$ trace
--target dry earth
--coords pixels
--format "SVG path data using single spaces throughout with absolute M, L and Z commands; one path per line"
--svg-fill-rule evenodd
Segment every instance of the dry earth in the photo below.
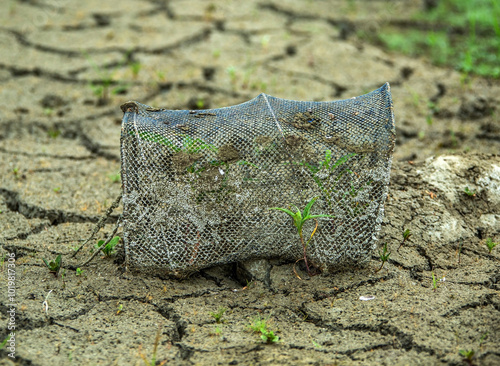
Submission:
M 425 61 L 390 54 L 355 37 L 359 28 L 376 32 L 380 23 L 405 19 L 422 5 L 420 1 L 163 1 L 125 1 L 8 0 L 1 2 L 0 54 L 0 256 L 0 342 L 9 334 L 8 258 L 15 257 L 15 359 L 9 358 L 9 344 L 0 351 L 0 365 L 143 365 L 142 355 L 151 360 L 155 338 L 159 329 L 157 363 L 188 365 L 221 364 L 241 365 L 276 364 L 305 365 L 466 365 L 460 350 L 475 350 L 472 365 L 500 365 L 500 246 L 488 254 L 486 238 L 500 241 L 500 156 L 499 81 L 463 77 L 452 69 L 436 68 Z M 181 281 L 126 272 L 121 252 L 110 258 L 96 258 L 78 277 L 74 269 L 88 257 L 91 244 L 75 258 L 69 257 L 120 192 L 120 184 L 115 182 L 119 170 L 120 104 L 131 99 L 170 109 L 214 108 L 240 103 L 264 92 L 282 98 L 302 100 L 330 100 L 347 98 L 371 91 L 387 81 L 391 82 L 398 134 L 390 186 L 380 243 L 388 242 L 391 256 L 381 271 L 377 252 L 367 266 L 301 281 L 293 275 L 291 264 L 274 261 L 267 268 L 269 273 L 247 284 L 232 266 L 208 269 Z M 281 338 L 278 344 L 266 344 L 247 327 L 258 316 L 268 319 L 269 327 Z M 61 253 L 65 268 L 57 279 L 42 264 L 42 258 L 53 259 Z M 110 235 L 121 208 L 108 221 L 98 238 Z M 221 325 L 210 315 L 222 306 L 226 308 Z M 412 237 L 397 251 L 404 229 L 411 229 Z M 360 296 L 375 296 L 375 300 L 361 302 Z M 467 186 L 476 196 L 465 194 Z M 438 282 L 433 290 L 432 274 Z

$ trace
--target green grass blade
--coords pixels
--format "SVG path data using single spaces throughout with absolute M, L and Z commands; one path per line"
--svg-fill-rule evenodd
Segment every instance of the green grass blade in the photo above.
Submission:
M 304 209 L 302 216 L 304 218 L 308 217 L 309 215 L 310 210 L 312 206 L 319 197 L 315 197 L 311 199 Z
M 346 162 L 351 158 L 356 155 L 356 153 L 353 153 L 343 156 L 336 161 L 331 167 L 331 169 L 334 169 L 338 167 Z
M 294 213 L 290 210 L 284 208 L 274 207 L 269 209 L 274 210 L 278 210 L 286 213 L 292 217 L 293 218 L 294 218 L 296 214 Z

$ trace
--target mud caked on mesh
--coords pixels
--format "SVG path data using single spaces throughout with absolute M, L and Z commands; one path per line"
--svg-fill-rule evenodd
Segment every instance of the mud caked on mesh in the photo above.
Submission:
M 387 84 L 364 96 L 333 102 L 311 102 L 286 100 L 263 94 L 241 105 L 209 110 L 169 110 L 154 108 L 135 102 L 125 103 L 121 137 L 124 239 L 127 267 L 144 271 L 166 273 L 182 276 L 206 267 L 257 258 L 278 258 L 293 261 L 303 257 L 301 242 L 289 216 L 270 207 L 297 207 L 302 210 L 313 197 L 319 197 L 312 209 L 312 214 L 329 214 L 335 217 L 318 219 L 318 228 L 307 249 L 308 261 L 326 272 L 367 260 L 375 244 L 382 221 L 395 139 L 395 128 L 390 88 Z M 304 225 L 304 236 L 309 237 L 316 224 L 312 219 Z

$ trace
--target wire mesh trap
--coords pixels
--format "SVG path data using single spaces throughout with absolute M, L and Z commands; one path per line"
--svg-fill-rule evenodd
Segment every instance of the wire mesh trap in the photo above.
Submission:
M 257 258 L 277 258 L 294 261 L 303 256 L 298 234 L 289 217 L 271 207 L 297 207 L 301 209 L 314 197 L 319 197 L 312 209 L 312 214 L 327 214 L 335 217 L 319 219 L 317 230 L 307 249 L 307 261 L 325 272 L 366 261 L 375 245 L 382 221 L 395 139 L 395 126 L 390 88 L 387 83 L 377 90 L 359 97 L 333 102 L 291 101 L 262 94 L 240 105 L 216 109 L 191 111 L 157 109 L 135 102 L 124 103 L 121 139 L 124 241 L 127 266 L 132 269 L 183 276 L 206 267 Z M 304 235 L 310 235 L 316 224 L 311 219 L 304 226 Z

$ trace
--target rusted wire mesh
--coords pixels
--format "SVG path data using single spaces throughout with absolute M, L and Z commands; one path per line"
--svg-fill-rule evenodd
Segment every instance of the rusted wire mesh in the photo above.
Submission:
M 307 250 L 308 261 L 325 271 L 362 262 L 368 258 L 375 244 L 382 220 L 395 138 L 394 117 L 389 84 L 363 96 L 335 102 L 313 102 L 284 100 L 264 94 L 242 104 L 224 108 L 194 111 L 157 109 L 135 102 L 124 103 L 121 142 L 124 238 L 128 267 L 145 271 L 160 272 L 182 276 L 206 267 L 254 258 L 280 258 L 293 261 L 302 257 L 302 247 L 296 230 L 289 217 L 271 207 L 297 207 L 301 209 L 314 197 L 319 197 L 312 210 L 312 214 L 329 214 L 335 217 L 320 219 L 317 230 Z M 304 226 L 304 235 L 310 235 L 316 224 L 311 220 Z

